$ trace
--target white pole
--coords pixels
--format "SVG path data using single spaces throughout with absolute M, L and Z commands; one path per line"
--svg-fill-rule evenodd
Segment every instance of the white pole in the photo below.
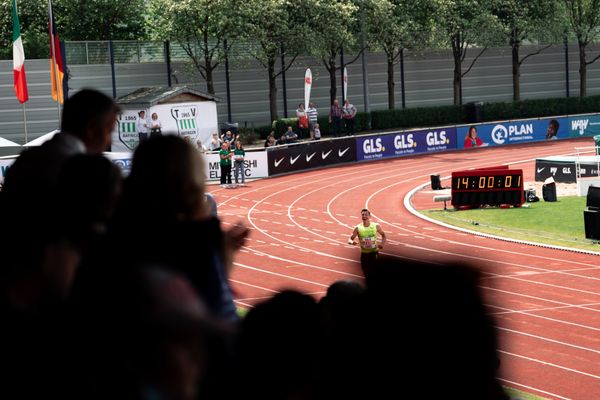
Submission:
M 22 103 L 23 117 L 24 126 L 25 140 L 25 144 L 29 143 L 28 142 L 28 136 L 27 123 L 26 114 L 25 105 L 26 104 Z

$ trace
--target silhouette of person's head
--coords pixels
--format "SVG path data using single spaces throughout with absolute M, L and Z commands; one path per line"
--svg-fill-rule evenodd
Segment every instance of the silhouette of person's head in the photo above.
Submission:
M 87 152 L 94 153 L 99 153 L 107 150 L 111 143 L 111 135 L 115 125 L 117 116 L 120 110 L 111 98 L 98 91 L 90 89 L 83 89 L 67 99 L 64 104 L 62 115 L 61 131 L 66 132 L 78 137 L 85 144 Z

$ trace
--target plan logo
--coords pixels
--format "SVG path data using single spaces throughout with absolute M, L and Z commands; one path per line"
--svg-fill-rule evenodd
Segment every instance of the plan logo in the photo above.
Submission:
M 530 123 L 528 124 L 508 125 L 508 127 L 501 125 L 497 125 L 492 129 L 491 136 L 492 140 L 497 144 L 504 144 L 510 137 L 528 135 L 533 135 L 533 124 Z

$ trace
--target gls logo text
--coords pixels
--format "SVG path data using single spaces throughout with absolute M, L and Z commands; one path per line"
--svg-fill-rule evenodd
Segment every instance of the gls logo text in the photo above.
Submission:
M 522 124 L 520 125 L 509 125 L 508 129 L 503 125 L 496 125 L 493 129 L 491 133 L 491 137 L 493 141 L 497 144 L 504 144 L 507 139 L 512 136 L 517 136 L 529 134 L 533 134 L 533 124 Z
M 589 119 L 585 119 L 581 120 L 575 120 L 571 121 L 571 130 L 574 131 L 578 131 L 580 135 L 584 135 L 585 131 L 586 130 L 589 123 Z
M 385 149 L 382 144 L 382 139 L 380 138 L 376 138 L 378 139 L 366 139 L 363 143 L 363 152 L 366 154 L 371 154 L 385 151 Z
M 415 141 L 414 140 L 413 134 L 405 134 L 403 135 L 396 135 L 394 139 L 394 146 L 396 150 L 408 149 L 414 147 L 417 145 Z
M 446 136 L 446 131 L 441 130 L 443 131 L 432 131 L 427 133 L 426 138 L 427 146 L 432 147 L 438 145 L 444 145 L 449 144 L 449 140 Z

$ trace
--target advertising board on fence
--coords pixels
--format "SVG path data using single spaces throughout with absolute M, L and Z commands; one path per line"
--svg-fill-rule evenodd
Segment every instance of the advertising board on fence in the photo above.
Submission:
M 354 138 L 345 138 L 341 139 L 312 141 L 287 147 L 267 149 L 268 161 L 268 171 L 269 175 L 274 175 L 315 168 L 342 163 L 356 161 L 356 142 Z
M 267 155 L 265 150 L 261 150 L 259 151 L 246 151 L 244 164 L 245 166 L 245 175 L 246 179 L 264 178 L 269 176 L 267 162 Z M 206 179 L 209 181 L 215 181 L 220 180 L 220 161 L 218 153 L 209 153 L 204 155 L 206 164 L 205 169 Z M 232 180 L 234 180 L 233 169 L 232 167 Z
M 468 135 L 470 128 L 475 128 L 477 137 L 481 140 L 479 146 L 496 146 L 509 144 L 534 142 L 547 140 L 547 134 L 552 137 L 557 139 L 561 139 L 569 137 L 569 122 L 568 118 L 545 118 L 547 119 L 523 120 L 466 126 L 457 127 L 458 144 L 458 148 L 473 147 L 466 143 L 470 140 Z
M 440 128 L 421 131 L 411 131 L 380 135 L 361 138 L 356 139 L 357 160 L 361 161 L 366 160 L 372 160 L 424 153 L 451 150 L 456 148 L 456 130 L 453 126 L 448 128 Z
M 589 136 L 600 135 L 600 115 L 582 115 L 578 116 L 573 116 L 569 118 L 569 137 L 576 137 Z
M 0 158 L 0 184 L 2 184 L 6 175 L 8 168 L 13 164 L 17 157 L 18 156 L 13 156 L 15 157 L 6 157 Z

